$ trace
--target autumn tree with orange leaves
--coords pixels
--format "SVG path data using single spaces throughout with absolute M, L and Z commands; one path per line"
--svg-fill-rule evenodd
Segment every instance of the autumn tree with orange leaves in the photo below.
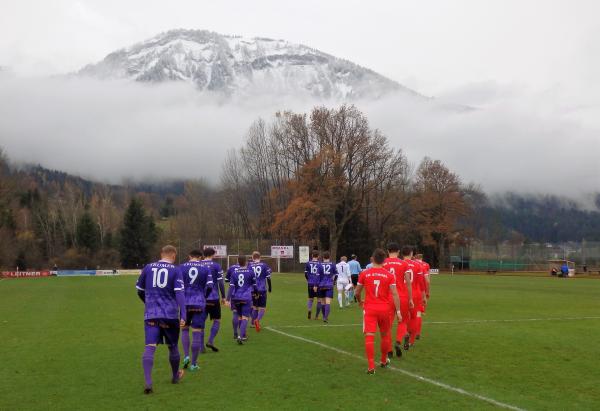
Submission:
M 424 245 L 431 245 L 435 247 L 440 265 L 446 265 L 446 251 L 448 244 L 452 237 L 459 234 L 457 223 L 460 217 L 467 215 L 469 209 L 459 177 L 438 160 L 433 160 L 426 157 L 417 168 L 414 184 L 414 194 L 411 202 L 412 213 L 415 229 L 419 231 Z

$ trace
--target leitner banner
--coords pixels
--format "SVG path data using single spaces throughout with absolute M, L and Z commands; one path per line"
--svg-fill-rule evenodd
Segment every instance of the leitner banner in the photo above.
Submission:
M 49 271 L 18 271 L 14 272 L 10 271 L 5 271 L 0 274 L 4 278 L 10 278 L 33 277 L 47 277 L 51 275 Z

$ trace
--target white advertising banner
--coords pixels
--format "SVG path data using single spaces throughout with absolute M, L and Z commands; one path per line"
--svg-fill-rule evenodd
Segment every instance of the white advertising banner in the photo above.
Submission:
M 209 248 L 213 248 L 216 252 L 215 256 L 213 257 L 220 258 L 227 258 L 228 254 L 227 253 L 227 246 L 225 245 L 204 245 L 203 247 L 204 249 Z
M 275 245 L 271 246 L 271 257 L 276 258 L 293 258 L 294 256 L 294 247 L 292 246 Z
M 309 246 L 300 246 L 299 249 L 299 262 L 302 263 L 306 263 L 309 261 L 310 257 L 310 250 Z

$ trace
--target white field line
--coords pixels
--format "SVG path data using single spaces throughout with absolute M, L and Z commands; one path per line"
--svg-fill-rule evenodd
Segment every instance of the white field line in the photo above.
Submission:
M 420 381 L 428 383 L 444 389 L 453 392 L 476 399 L 483 401 L 498 407 L 518 411 L 522 411 L 523 409 L 512 405 L 501 402 L 485 396 L 467 391 L 461 388 L 456 387 L 404 370 L 396 367 L 390 366 L 390 370 L 400 373 Z M 268 326 L 266 329 L 272 332 L 294 339 L 321 347 L 353 358 L 364 362 L 364 358 L 358 355 L 306 338 L 287 333 L 285 332 Z
M 593 320 L 600 319 L 600 316 L 587 316 L 583 317 L 560 317 L 538 318 L 505 319 L 483 319 L 479 320 L 475 319 L 460 320 L 456 321 L 424 321 L 423 324 L 443 325 L 464 324 L 496 323 L 528 322 L 555 321 L 570 321 Z M 317 328 L 324 327 L 322 328 L 337 327 L 351 327 L 362 326 L 362 323 L 354 323 L 352 324 L 324 324 L 302 325 L 290 325 L 272 326 L 275 328 Z

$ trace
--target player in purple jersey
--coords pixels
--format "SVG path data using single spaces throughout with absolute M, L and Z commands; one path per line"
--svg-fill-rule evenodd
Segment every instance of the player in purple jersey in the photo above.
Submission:
M 198 370 L 197 359 L 200 352 L 204 350 L 204 332 L 206 316 L 205 307 L 206 303 L 206 299 L 211 293 L 213 286 L 212 275 L 208 267 L 204 266 L 201 262 L 203 255 L 202 251 L 198 250 L 192 250 L 189 254 L 189 261 L 181 265 L 180 270 L 182 274 L 185 287 L 185 292 L 187 319 L 186 326 L 182 328 L 182 334 L 181 339 L 184 352 L 184 370 L 192 363 L 189 370 L 193 372 Z M 192 337 L 191 345 L 192 355 L 191 362 L 189 356 L 190 346 L 190 342 L 189 329 L 191 325 Z
M 322 306 L 323 314 L 323 321 L 328 324 L 328 316 L 329 318 L 331 300 L 333 297 L 333 288 L 337 275 L 336 263 L 330 261 L 330 253 L 326 250 L 323 254 L 323 261 L 321 265 L 322 272 L 321 272 L 318 290 L 318 297 Z
M 184 370 L 179 370 L 180 356 L 178 348 L 178 343 L 180 328 L 186 324 L 185 297 L 184 284 L 180 269 L 174 265 L 177 253 L 176 247 L 168 245 L 161 249 L 161 259 L 157 262 L 146 265 L 137 281 L 136 287 L 138 291 L 138 295 L 145 305 L 144 315 L 145 329 L 145 348 L 142 358 L 142 363 L 144 371 L 145 383 L 144 393 L 149 394 L 153 392 L 152 379 L 152 370 L 154 362 L 154 355 L 158 344 L 166 343 L 169 350 L 169 359 L 172 370 L 172 383 L 176 384 L 183 378 Z
M 257 287 L 258 292 L 253 297 L 253 302 L 252 321 L 257 332 L 261 330 L 260 322 L 265 314 L 267 298 L 267 289 L 270 294 L 272 291 L 271 275 L 272 271 L 269 265 L 261 261 L 261 254 L 257 251 L 253 251 L 252 256 L 253 261 L 249 265 L 256 277 Z
M 247 264 L 246 256 L 240 255 L 238 258 L 238 265 L 231 266 L 228 270 L 227 276 L 230 283 L 227 298 L 227 303 L 237 315 L 239 320 L 237 325 L 234 329 L 234 337 L 236 337 L 238 344 L 242 345 L 247 339 L 246 333 L 248 322 L 252 313 L 252 295 L 257 292 L 256 278 L 253 270 Z
M 218 348 L 214 344 L 214 340 L 220 328 L 221 314 L 221 305 L 223 305 L 225 301 L 225 290 L 223 278 L 223 272 L 221 266 L 212 260 L 216 252 L 213 248 L 206 248 L 203 253 L 205 258 L 202 262 L 202 264 L 210 269 L 215 286 L 214 286 L 210 295 L 206 300 L 206 313 L 211 317 L 209 318 L 213 321 L 209 338 L 206 347 L 211 349 L 214 352 L 219 352 Z
M 314 300 L 317 296 L 318 287 L 320 275 L 322 271 L 319 260 L 319 256 L 320 254 L 318 250 L 312 250 L 312 260 L 306 263 L 305 268 L 305 277 L 307 281 L 308 287 L 308 300 L 307 304 L 308 312 L 308 319 L 310 320 L 312 316 L 312 309 Z M 319 301 L 317 304 L 317 309 L 315 319 L 317 319 L 321 311 L 321 305 Z

